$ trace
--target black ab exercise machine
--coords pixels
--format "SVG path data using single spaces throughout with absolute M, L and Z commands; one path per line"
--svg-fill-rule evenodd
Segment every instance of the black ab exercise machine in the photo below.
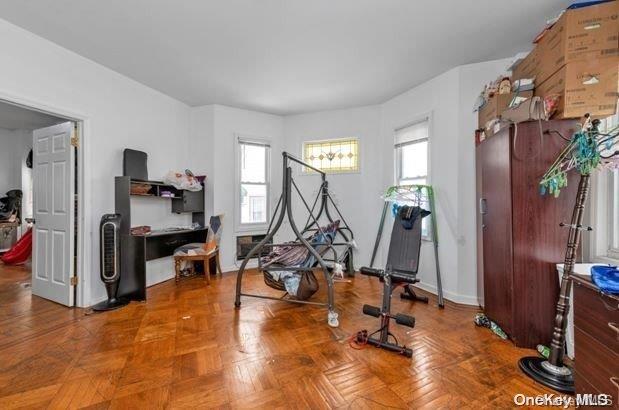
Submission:
M 360 274 L 379 278 L 383 285 L 382 303 L 381 308 L 365 304 L 363 308 L 363 313 L 370 316 L 380 318 L 380 328 L 374 332 L 369 333 L 365 330 L 358 332 L 353 341 L 360 346 L 368 344 L 401 354 L 407 357 L 412 357 L 412 349 L 399 344 L 396 337 L 389 330 L 390 320 L 394 319 L 396 323 L 411 328 L 415 327 L 415 317 L 400 313 L 391 315 L 391 300 L 394 289 L 400 286 L 404 286 L 405 291 L 420 280 L 416 278 L 419 262 L 420 248 L 422 237 L 422 219 L 431 213 L 418 205 L 400 207 L 395 216 L 390 240 L 386 267 L 384 270 L 367 267 L 360 268 Z M 412 293 L 415 300 L 424 300 Z M 384 222 L 381 217 L 381 230 Z
M 380 329 L 371 334 L 364 330 L 357 333 L 356 342 L 361 345 L 368 344 L 401 354 L 407 357 L 412 357 L 412 349 L 399 345 L 396 338 L 389 330 L 390 320 L 394 319 L 397 324 L 406 326 L 412 328 L 415 326 L 415 318 L 411 316 L 400 313 L 394 315 L 390 314 L 391 300 L 393 289 L 403 283 L 411 284 L 417 281 L 409 275 L 398 273 L 393 271 L 389 265 L 386 270 L 363 267 L 360 269 L 360 273 L 365 275 L 379 278 L 383 283 L 383 291 L 382 304 L 381 308 L 365 304 L 363 307 L 363 313 L 370 316 L 380 318 Z M 394 342 L 389 342 L 389 337 L 393 338 Z M 378 334 L 378 337 L 373 337 L 374 334 Z

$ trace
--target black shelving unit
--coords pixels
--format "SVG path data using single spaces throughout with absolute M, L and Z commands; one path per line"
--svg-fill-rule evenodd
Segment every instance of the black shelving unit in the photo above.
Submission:
M 118 294 L 131 300 L 146 300 L 146 262 L 152 260 L 173 255 L 174 250 L 178 247 L 192 242 L 206 242 L 208 228 L 205 227 L 204 199 L 204 189 L 196 192 L 177 189 L 160 181 L 150 181 L 134 179 L 127 176 L 117 176 L 115 180 L 115 212 L 121 215 L 120 235 L 121 241 L 121 277 Z M 156 231 L 146 235 L 131 235 L 131 197 L 150 197 L 154 200 L 170 200 L 172 213 L 192 213 L 192 222 L 197 222 L 202 228 L 196 229 L 161 231 Z M 145 193 L 136 193 L 134 189 L 132 194 L 132 185 L 151 186 Z M 170 195 L 161 195 L 168 191 Z M 175 269 L 171 263 L 170 270 Z

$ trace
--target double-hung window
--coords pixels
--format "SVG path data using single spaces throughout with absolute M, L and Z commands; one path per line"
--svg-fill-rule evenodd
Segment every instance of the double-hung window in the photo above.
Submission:
M 614 169 L 610 170 L 603 170 L 600 172 L 607 172 L 606 179 L 603 183 L 608 190 L 608 208 L 605 213 L 608 223 L 607 242 L 605 247 L 607 257 L 615 260 L 619 260 L 619 169 Z M 619 126 L 619 113 L 604 120 L 601 125 L 601 131 L 608 132 Z M 609 148 L 605 154 L 610 154 L 619 150 L 619 142 Z
M 270 183 L 269 179 L 270 161 L 270 146 L 268 141 L 242 137 L 238 136 L 237 173 L 237 230 L 243 230 L 262 229 L 267 225 L 270 206 Z
M 602 169 L 593 174 L 592 201 L 592 219 L 591 223 L 594 228 L 592 235 L 587 239 L 591 241 L 590 256 L 592 262 L 606 262 L 615 263 L 619 262 L 619 169 Z M 603 120 L 600 126 L 601 132 L 607 132 L 619 126 L 619 115 L 616 115 Z M 619 150 L 619 142 L 603 153 L 607 155 Z
M 400 128 L 395 131 L 395 181 L 396 185 L 423 185 L 428 184 L 429 170 L 429 118 L 426 117 L 407 126 Z M 422 219 L 422 237 L 428 241 L 430 238 L 430 225 L 429 218 Z M 428 208 L 429 203 L 421 203 L 421 207 Z
M 619 261 L 619 169 L 614 169 L 610 178 L 610 191 L 611 201 L 609 213 L 609 226 L 610 230 L 609 234 L 608 257 Z
M 429 119 L 425 118 L 420 121 L 416 122 L 411 125 L 395 130 L 395 158 L 396 162 L 395 177 L 397 185 L 428 184 L 428 164 L 429 142 Z

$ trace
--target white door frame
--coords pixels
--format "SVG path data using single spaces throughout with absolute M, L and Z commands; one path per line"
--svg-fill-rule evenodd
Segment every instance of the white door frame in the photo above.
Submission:
M 90 205 L 91 191 L 91 185 L 84 182 L 91 180 L 89 168 L 84 165 L 91 162 L 90 141 L 90 120 L 88 115 L 70 110 L 51 104 L 18 96 L 0 89 L 0 101 L 23 107 L 24 108 L 64 118 L 77 124 L 79 136 L 79 143 L 77 148 L 78 186 L 78 213 L 77 218 L 74 222 L 78 224 L 77 238 L 75 244 L 77 248 L 77 267 L 76 274 L 78 282 L 76 289 L 75 306 L 80 307 L 88 307 L 91 301 L 90 287 L 91 275 L 85 273 L 91 272 L 92 248 L 87 246 L 86 239 L 92 236 L 92 227 L 89 223 L 92 219 L 92 209 Z

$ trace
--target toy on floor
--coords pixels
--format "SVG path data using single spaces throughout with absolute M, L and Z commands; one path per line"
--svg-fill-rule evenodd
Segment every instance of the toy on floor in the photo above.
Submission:
M 485 327 L 490 329 L 497 335 L 502 339 L 507 339 L 507 335 L 496 323 L 492 321 L 483 313 L 476 313 L 474 320 L 475 324 L 480 327 Z
M 548 359 L 548 358 L 550 354 L 550 349 L 549 347 L 544 345 L 538 344 L 537 346 L 537 350 L 538 352 L 543 358 Z
M 32 250 L 32 229 L 28 229 L 28 230 L 14 245 L 11 249 L 0 257 L 1 261 L 8 265 L 16 265 L 25 263 L 31 256 Z

